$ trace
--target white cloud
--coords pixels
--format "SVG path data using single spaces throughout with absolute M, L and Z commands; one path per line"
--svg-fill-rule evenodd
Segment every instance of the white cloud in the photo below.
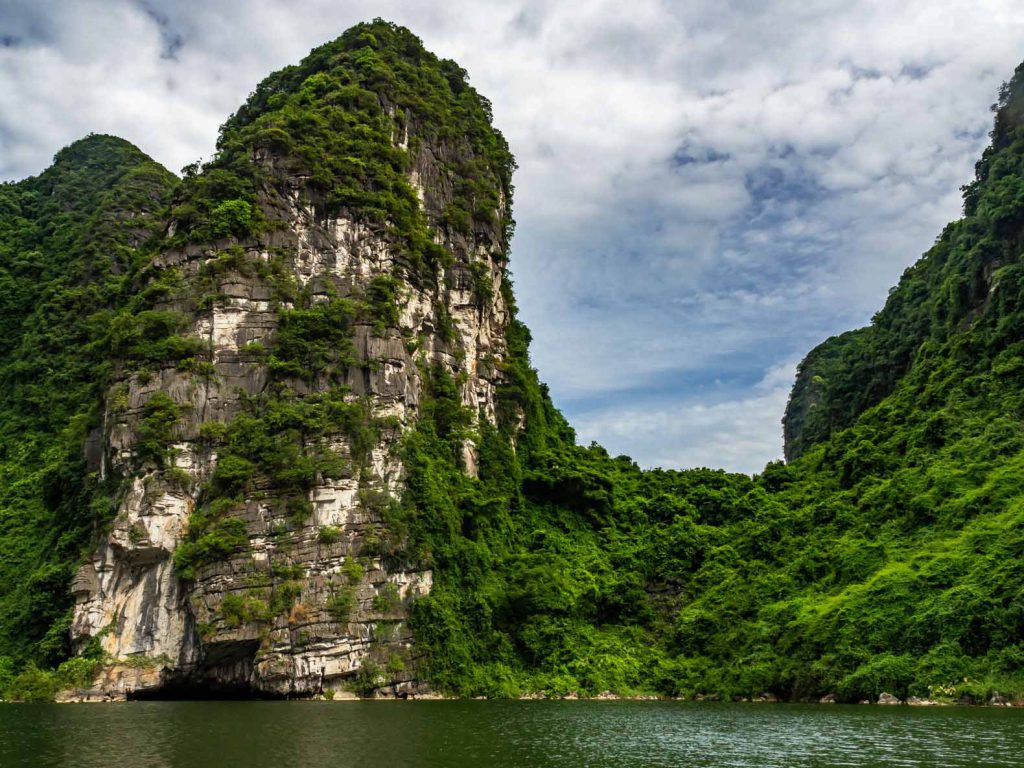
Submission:
M 782 458 L 779 436 L 781 432 L 780 416 L 785 405 L 795 372 L 795 362 L 771 368 L 761 380 L 742 395 L 726 399 L 707 397 L 704 402 L 685 397 L 623 406 L 612 406 L 581 414 L 576 420 L 578 438 L 585 443 L 595 439 L 633 457 L 643 466 L 681 467 L 726 466 L 732 470 L 751 474 L 760 472 L 768 461 Z
M 741 383 L 710 394 L 692 381 L 753 381 L 836 331 L 865 322 L 884 299 L 887 289 L 959 211 L 957 188 L 969 178 L 991 122 L 987 107 L 1024 52 L 1024 7 L 1016 0 L 811 0 L 803 3 L 706 0 L 548 1 L 450 0 L 429 2 L 302 0 L 79 0 L 0 0 L 0 178 L 17 178 L 43 169 L 57 149 L 90 131 L 122 134 L 173 170 L 212 152 L 217 126 L 262 78 L 358 21 L 380 15 L 408 25 L 438 54 L 458 59 L 487 97 L 519 160 L 513 264 L 522 314 L 535 333 L 534 359 L 559 405 L 613 452 L 632 450 L 644 462 L 754 467 L 780 453 L 778 424 L 784 399 Z M 669 400 L 696 426 L 641 444 L 645 413 L 663 416 Z M 638 420 L 632 433 L 622 413 Z

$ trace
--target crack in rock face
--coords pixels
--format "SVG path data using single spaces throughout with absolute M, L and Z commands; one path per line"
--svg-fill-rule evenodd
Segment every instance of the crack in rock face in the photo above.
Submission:
M 204 365 L 125 366 L 107 393 L 103 434 L 92 443 L 106 471 L 125 478 L 115 521 L 74 580 L 73 641 L 80 650 L 95 639 L 113 662 L 80 698 L 141 697 L 203 692 L 271 696 L 345 695 L 355 680 L 364 695 L 425 695 L 428 686 L 417 675 L 418 652 L 407 624 L 410 604 L 432 590 L 431 569 L 387 554 L 378 543 L 387 534 L 383 509 L 401 497 L 404 479 L 402 438 L 418 420 L 429 370 L 439 366 L 457 382 L 462 403 L 476 418 L 496 422 L 496 394 L 511 315 L 501 289 L 506 267 L 508 198 L 502 187 L 494 221 L 475 221 L 468 232 L 446 225 L 445 216 L 455 197 L 452 162 L 474 160 L 473 149 L 465 138 L 442 140 L 407 115 L 392 141 L 410 157 L 405 176 L 436 243 L 451 259 L 432 273 L 409 266 L 404 245 L 388 226 L 376 226 L 352 210 L 327 213 L 320 193 L 276 153 L 255 149 L 252 159 L 265 173 L 256 197 L 263 216 L 275 224 L 258 237 L 235 237 L 166 248 L 153 258 L 155 273 L 175 271 L 181 287 L 157 300 L 153 310 L 185 317 L 182 336 L 196 340 L 206 357 Z M 258 473 L 220 514 L 241 534 L 229 549 L 184 571 L 179 551 L 209 513 L 211 488 L 220 482 L 223 447 L 208 437 L 219 424 L 227 429 L 270 392 L 285 386 L 296 402 L 334 388 L 378 426 L 370 445 L 356 445 L 344 431 L 326 434 L 318 450 L 339 460 L 340 472 L 320 473 L 298 496 Z M 283 313 L 302 307 L 316 308 L 341 298 L 357 305 L 383 280 L 393 280 L 395 314 L 383 323 L 358 316 L 350 323 L 351 360 L 330 379 L 318 373 L 281 378 L 268 356 L 281 335 Z M 166 399 L 176 416 L 164 463 L 145 460 L 144 445 L 156 396 Z M 476 474 L 476 447 L 465 439 L 461 456 L 467 473 Z M 167 228 L 170 238 L 185 225 L 175 218 Z M 227 254 L 234 260 L 230 269 L 221 269 Z M 210 297 L 197 308 L 196 296 Z

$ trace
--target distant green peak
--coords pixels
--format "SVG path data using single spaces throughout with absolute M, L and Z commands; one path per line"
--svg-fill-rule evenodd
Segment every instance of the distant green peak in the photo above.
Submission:
M 39 175 L 21 182 L 27 188 L 67 209 L 91 209 L 99 203 L 97 196 L 106 190 L 111 189 L 130 174 L 136 174 L 144 169 L 146 173 L 154 174 L 159 184 L 164 185 L 173 182 L 173 175 L 130 142 L 115 136 L 99 134 L 90 134 L 62 149 L 55 155 L 53 164 Z
M 129 168 L 153 161 L 150 157 L 129 141 L 113 135 L 91 133 L 60 150 L 54 157 L 54 162 L 49 171 L 82 168 L 101 172 L 121 168 Z

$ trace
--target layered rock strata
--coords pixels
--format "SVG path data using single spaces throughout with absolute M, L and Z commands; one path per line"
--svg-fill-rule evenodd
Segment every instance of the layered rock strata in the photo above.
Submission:
M 459 384 L 463 406 L 493 423 L 509 313 L 501 288 L 505 268 L 504 197 L 493 223 L 474 222 L 471 232 L 458 232 L 444 223 L 443 213 L 452 201 L 451 154 L 472 152 L 467 142 L 421 138 L 407 150 L 415 121 L 396 120 L 395 146 L 409 152 L 408 182 L 415 191 L 435 242 L 451 256 L 450 263 L 433 271 L 414 268 L 401 241 L 387 224 L 374 224 L 350 209 L 326 215 L 314 188 L 271 151 L 259 150 L 252 159 L 263 170 L 258 205 L 271 226 L 261 236 L 177 246 L 157 254 L 153 267 L 160 275 L 174 269 L 181 287 L 156 303 L 153 311 L 186 315 L 185 337 L 199 339 L 204 365 L 125 366 L 107 395 L 99 471 L 125 478 L 115 522 L 75 579 L 74 641 L 80 649 L 97 639 L 112 664 L 84 697 L 170 695 L 183 691 L 278 696 L 310 696 L 357 688 L 373 695 L 416 695 L 426 688 L 417 678 L 415 650 L 406 623 L 410 602 L 431 590 L 431 570 L 387 558 L 379 549 L 383 507 L 402 496 L 401 439 L 417 420 L 428 371 L 438 365 Z M 305 494 L 306 512 L 298 522 L 272 481 L 256 479 L 228 515 L 243 522 L 247 544 L 185 578 L 174 562 L 218 466 L 218 445 L 207 438 L 210 424 L 230 424 L 275 383 L 267 351 L 273 349 L 283 313 L 295 307 L 298 293 L 313 307 L 338 298 L 358 301 L 381 278 L 394 279 L 398 323 L 357 316 L 350 329 L 356 360 L 344 371 L 345 400 L 363 404 L 376 427 L 374 443 L 358 457 L 345 433 L 328 435 L 329 448 L 346 466 L 340 477 L 319 476 Z M 140 437 L 146 430 L 147 407 L 159 393 L 171 399 L 179 414 L 165 468 L 140 460 Z M 288 390 L 299 400 L 326 387 L 321 377 L 287 379 Z M 468 440 L 463 451 L 466 471 L 475 471 L 474 448 Z M 278 289 L 282 279 L 291 286 L 289 298 Z

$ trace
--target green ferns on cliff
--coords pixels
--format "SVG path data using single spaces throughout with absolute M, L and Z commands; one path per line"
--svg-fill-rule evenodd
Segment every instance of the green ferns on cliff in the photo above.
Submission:
M 881 692 L 981 699 L 996 691 L 1024 696 L 1024 163 L 1024 69 L 1000 94 L 992 143 L 965 192 L 965 213 L 905 275 L 869 327 L 827 341 L 803 361 L 786 416 L 787 456 L 754 478 L 713 470 L 647 471 L 594 445 L 581 447 L 529 363 L 529 331 L 516 319 L 509 279 L 501 287 L 512 314 L 495 425 L 462 407 L 458 380 L 442 367 L 426 367 L 421 417 L 402 442 L 407 487 L 401 498 L 370 500 L 385 522 L 373 547 L 387 561 L 431 566 L 434 590 L 411 607 L 418 673 L 446 692 L 511 697 L 528 691 L 689 695 L 872 698 Z M 455 201 L 437 214 L 448 231 L 470 238 L 476 226 L 500 226 L 509 237 L 512 156 L 461 68 L 428 54 L 410 32 L 379 21 L 359 26 L 265 81 L 222 129 L 217 157 L 204 168 L 187 168 L 165 215 L 172 224 L 158 243 L 150 241 L 174 178 L 121 140 L 94 136 L 63 151 L 44 175 L 0 188 L 0 320 L 8 330 L 0 344 L 0 658 L 0 689 L 14 667 L 59 662 L 66 652 L 68 580 L 90 539 L 110 522 L 112 489 L 86 464 L 86 438 L 97 423 L 113 359 L 144 375 L 168 364 L 204 377 L 209 350 L 183 334 L 184 311 L 216 302 L 224 276 L 257 273 L 284 301 L 276 341 L 243 350 L 267 360 L 271 386 L 229 425 L 205 424 L 200 438 L 218 451 L 219 464 L 174 561 L 183 577 L 245 545 L 244 531 L 228 512 L 257 481 L 285 490 L 290 514 L 301 519 L 311 478 L 352 470 L 322 443 L 326 434 L 346 434 L 356 464 L 384 424 L 340 388 L 344 372 L 355 364 L 352 324 L 368 322 L 379 336 L 396 326 L 402 279 L 414 281 L 450 264 L 452 256 L 437 244 L 408 176 L 422 135 L 451 150 L 447 176 Z M 246 244 L 269 245 L 281 222 L 277 204 L 305 186 L 294 179 L 310 179 L 310 203 L 321 213 L 343 210 L 390 236 L 400 257 L 395 276 L 377 279 L 365 294 L 313 303 L 279 267 L 250 257 Z M 175 480 L 167 453 L 179 415 L 171 398 L 153 397 L 144 407 L 138 457 Z M 202 245 L 217 250 L 189 294 L 176 271 L 148 263 L 153 250 Z M 16 684 L 26 697 L 41 697 L 57 683 L 30 666 Z M 225 605 L 225 620 L 242 622 L 281 606 Z M 351 608 L 351 592 L 340 588 L 330 609 L 342 620 Z M 476 478 L 462 467 L 465 439 L 477 445 Z M 485 275 L 472 274 L 481 301 L 492 289 Z

